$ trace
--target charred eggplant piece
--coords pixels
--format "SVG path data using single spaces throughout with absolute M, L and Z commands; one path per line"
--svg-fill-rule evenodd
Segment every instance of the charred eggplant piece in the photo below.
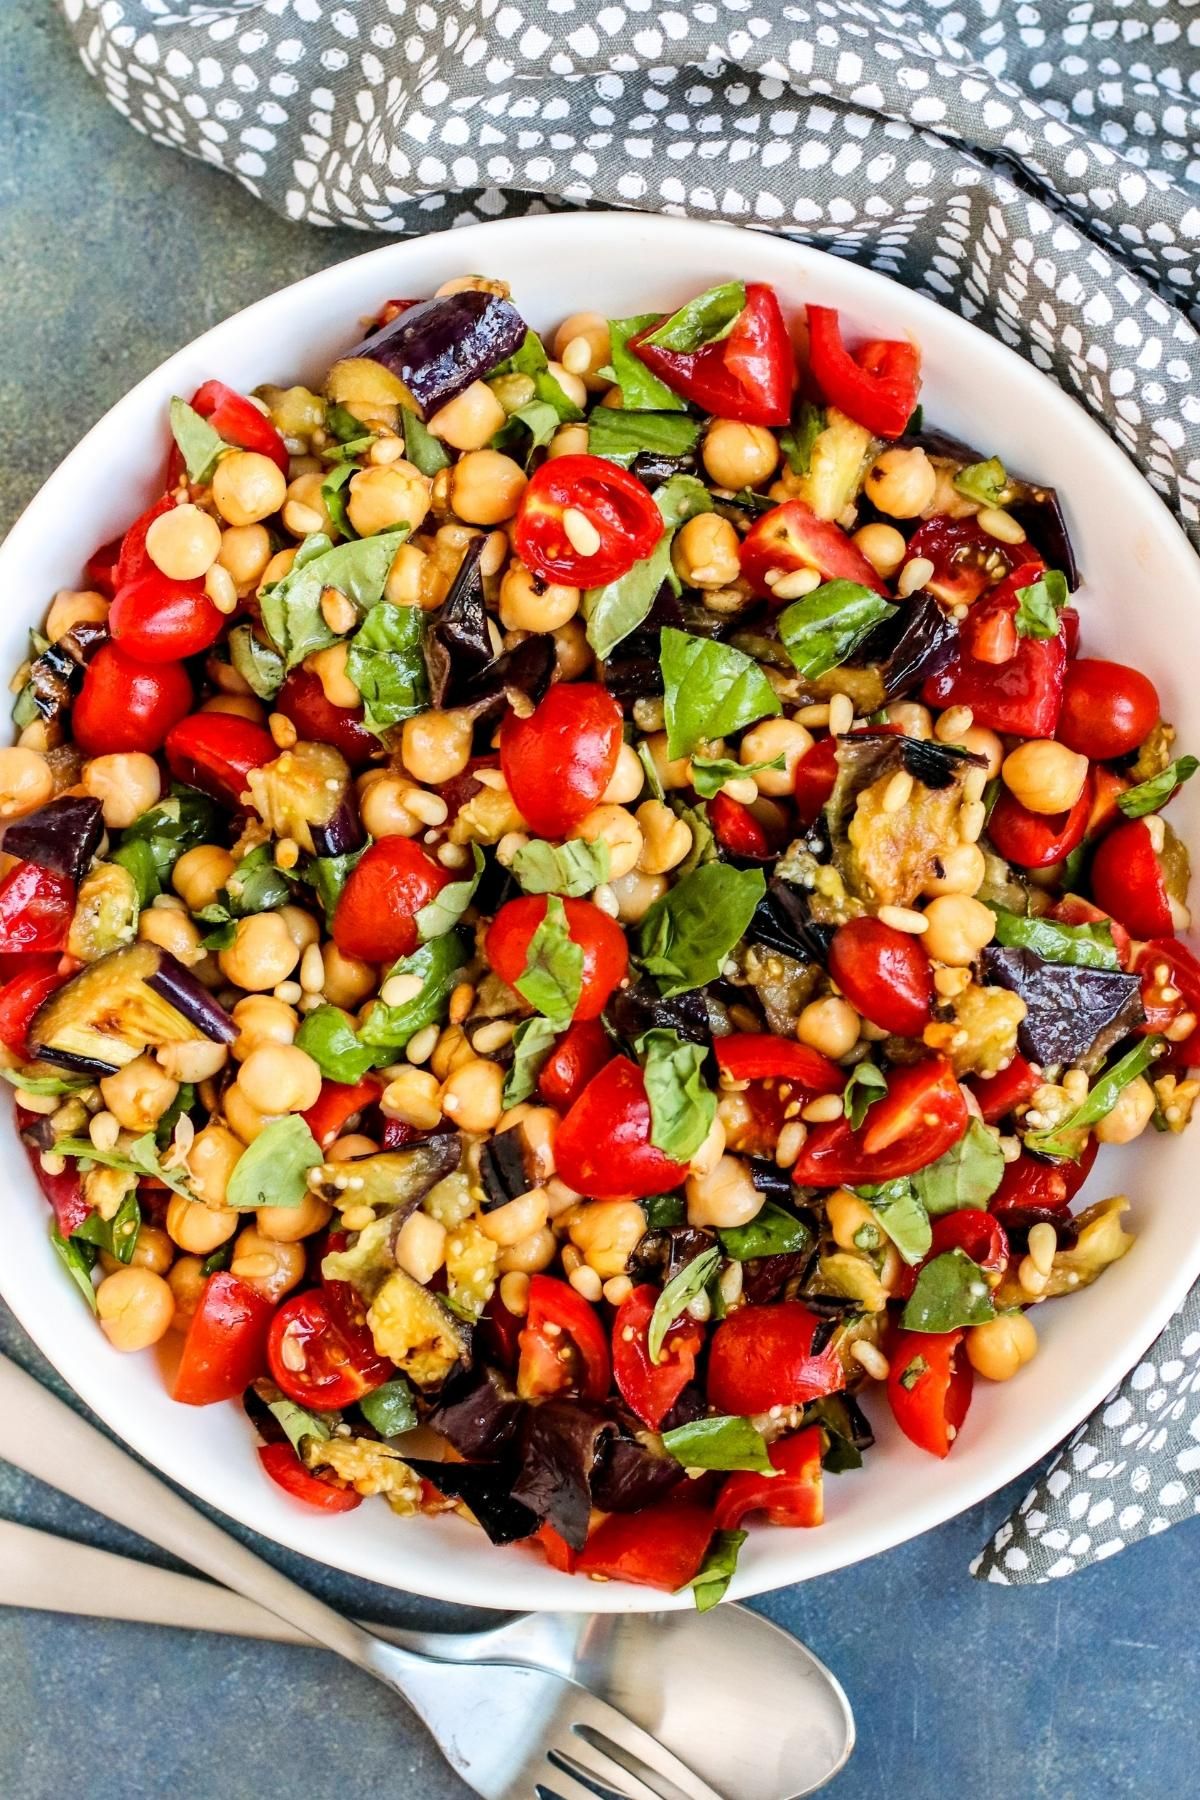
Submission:
M 335 854 L 339 851 L 316 852 L 316 836 L 340 829 L 333 824 L 347 806 L 357 818 L 351 796 L 351 772 L 344 756 L 330 744 L 301 741 L 271 762 L 248 771 L 247 782 L 256 810 L 276 838 L 289 838 L 309 853 Z
M 1026 1004 L 1026 1017 L 1018 1028 L 1018 1047 L 1023 1056 L 1042 1065 L 1061 1064 L 1065 1066 L 1089 1060 L 1099 1061 L 1115 1043 L 1144 1021 L 1139 977 L 1125 973 L 1047 963 L 1029 950 L 991 945 L 983 951 L 982 964 L 986 981 L 1017 994 Z
M 93 963 L 134 940 L 139 912 L 138 892 L 134 878 L 126 868 L 114 861 L 94 864 L 78 885 L 75 910 L 71 922 L 66 949 L 68 954 L 82 963 Z
M 62 874 L 78 886 L 95 855 L 104 831 L 101 803 L 97 799 L 65 795 L 10 825 L 4 833 L 3 846 L 6 853 Z
M 108 637 L 107 625 L 101 623 L 84 621 L 74 626 L 33 661 L 26 686 L 18 698 L 13 714 L 15 723 L 22 727 L 39 718 L 47 723 L 60 721 L 69 708 L 74 694 L 81 683 L 87 665 Z
M 622 1434 L 604 1443 L 591 1482 L 591 1493 L 594 1504 L 605 1512 L 634 1512 L 664 1497 L 686 1477 L 683 1466 L 663 1451 L 659 1440 L 647 1433 Z
M 664 453 L 646 450 L 638 453 L 630 465 L 630 470 L 651 492 L 675 475 L 682 473 L 694 473 L 696 466 L 696 457 L 692 453 L 676 456 L 669 456 Z
M 486 1368 L 467 1370 L 447 1383 L 427 1422 L 468 1461 L 500 1460 L 517 1435 L 527 1404 L 518 1400 L 499 1370 Z
M 450 693 L 468 677 L 479 674 L 494 659 L 479 564 L 485 537 L 481 535 L 470 540 L 446 598 L 428 625 L 423 642 L 431 705 L 438 708 L 451 704 Z
M 362 848 L 366 842 L 366 835 L 362 826 L 357 804 L 352 790 L 348 790 L 329 819 L 323 823 L 311 823 L 310 830 L 314 853 L 320 857 L 334 857 L 351 853 Z
M 227 1012 L 172 955 L 147 941 L 120 949 L 90 965 L 50 996 L 34 1016 L 29 1033 L 33 1054 L 59 1067 L 99 1076 L 114 1073 L 148 1048 L 205 1040 L 230 1045 L 238 1032 Z
M 528 1166 L 524 1141 L 519 1127 L 499 1133 L 485 1142 L 479 1153 L 479 1173 L 485 1196 L 480 1209 L 486 1214 L 507 1204 L 538 1185 L 537 1177 Z
M 661 996 L 653 982 L 642 980 L 629 987 L 616 989 L 604 1009 L 603 1022 L 610 1031 L 630 1045 L 651 1029 L 662 1028 L 674 1030 L 687 1041 L 707 1046 L 712 1040 L 712 1022 L 703 989 L 695 989 L 670 999 Z
M 635 1248 L 629 1260 L 628 1271 L 635 1281 L 644 1281 L 663 1286 L 698 1256 L 714 1247 L 716 1240 L 709 1231 L 685 1225 L 656 1228 L 646 1233 Z
M 756 909 L 746 934 L 748 941 L 798 961 L 825 964 L 836 926 L 813 921 L 810 917 L 807 890 L 795 886 L 779 876 L 774 876 Z
M 406 1458 L 409 1467 L 445 1497 L 458 1501 L 468 1507 L 492 1543 L 501 1546 L 530 1537 L 538 1530 L 539 1518 L 531 1509 L 513 1497 L 511 1468 L 495 1463 L 470 1464 Z
M 315 1193 L 336 1206 L 347 1200 L 347 1181 L 354 1180 L 354 1201 L 381 1209 L 405 1209 L 395 1222 L 397 1226 L 435 1184 L 457 1169 L 462 1149 L 458 1132 L 441 1130 L 406 1149 L 381 1152 L 346 1163 L 323 1163 L 312 1180 Z
M 902 613 L 902 625 L 897 635 L 893 621 L 887 621 L 867 642 L 868 655 L 883 654 L 880 671 L 885 700 L 891 702 L 915 691 L 927 677 L 938 672 L 954 653 L 959 627 L 930 593 L 918 596 Z
M 802 1285 L 814 1258 L 814 1252 L 799 1251 L 782 1253 L 748 1260 L 741 1265 L 743 1274 L 743 1296 L 749 1304 L 771 1304 L 780 1300 L 794 1298 Z
M 494 723 L 501 718 L 510 706 L 523 713 L 537 706 L 549 687 L 554 667 L 554 641 L 548 634 L 533 634 L 502 653 L 465 684 L 460 704 L 478 726 Z
M 510 301 L 487 291 L 468 290 L 436 297 L 408 309 L 369 336 L 348 353 L 347 359 L 362 358 L 377 362 L 396 379 L 396 401 L 411 406 L 425 420 L 519 349 L 526 335 L 526 324 Z
M 610 1419 L 574 1403 L 546 1401 L 527 1410 L 520 1471 L 512 1487 L 512 1498 L 530 1509 L 540 1521 L 550 1523 L 572 1549 L 581 1550 L 586 1540 L 592 1500 L 591 1479 L 604 1443 L 617 1435 L 617 1427 Z

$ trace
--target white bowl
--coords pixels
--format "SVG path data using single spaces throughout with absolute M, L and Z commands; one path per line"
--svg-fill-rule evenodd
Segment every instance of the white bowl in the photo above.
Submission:
M 1083 409 L 1013 353 L 935 304 L 854 265 L 758 232 L 647 215 L 594 213 L 499 222 L 383 247 L 309 277 L 222 323 L 164 362 L 103 418 L 46 483 L 0 549 L 0 668 L 13 669 L 26 654 L 26 635 L 58 587 L 79 585 L 87 555 L 122 529 L 158 491 L 165 460 L 167 401 L 214 375 L 236 387 L 314 379 L 360 335 L 358 321 L 391 296 L 428 294 L 445 279 L 472 269 L 508 279 L 520 310 L 542 331 L 581 306 L 622 316 L 672 304 L 732 275 L 770 281 L 790 310 L 810 298 L 843 310 L 849 334 L 910 336 L 922 346 L 926 418 L 1062 491 L 1087 585 L 1081 603 L 1085 649 L 1126 659 L 1152 675 L 1185 750 L 1200 744 L 1195 621 L 1200 617 L 1200 565 L 1161 501 Z M 1036 1312 L 1041 1348 L 1036 1364 L 1007 1386 L 978 1382 L 968 1424 L 945 1463 L 919 1452 L 891 1428 L 882 1395 L 867 1401 L 880 1441 L 860 1472 L 827 1480 L 827 1522 L 819 1530 L 756 1529 L 747 1544 L 730 1594 L 749 1596 L 854 1563 L 952 1518 L 1040 1459 L 1100 1402 L 1155 1337 L 1200 1271 L 1194 1199 L 1195 1148 L 1187 1139 L 1148 1133 L 1128 1152 L 1105 1151 L 1091 1195 L 1129 1190 L 1138 1243 L 1096 1286 Z M 30 1335 L 80 1396 L 123 1440 L 177 1483 L 254 1530 L 314 1559 L 390 1586 L 467 1604 L 516 1609 L 649 1610 L 693 1603 L 621 1584 L 592 1584 L 551 1571 L 536 1551 L 492 1548 L 481 1533 L 457 1518 L 403 1522 L 379 1502 L 330 1519 L 296 1505 L 262 1475 L 238 1404 L 193 1410 L 171 1402 L 154 1357 L 110 1353 L 49 1245 L 46 1205 L 12 1140 L 0 1291 Z M 1185 835 L 1200 836 L 1200 781 L 1184 789 L 1171 815 Z

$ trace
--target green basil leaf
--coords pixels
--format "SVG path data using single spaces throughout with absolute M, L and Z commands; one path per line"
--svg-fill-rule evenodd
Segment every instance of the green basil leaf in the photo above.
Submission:
M 771 760 L 743 764 L 732 759 L 695 756 L 691 759 L 692 785 L 703 798 L 712 799 L 730 781 L 742 779 L 768 769 L 784 769 L 784 759 L 781 755 Z
M 560 415 L 553 405 L 543 400 L 535 399 L 513 411 L 491 441 L 491 447 L 508 454 L 527 467 L 534 451 L 548 444 L 561 423 Z
M 725 339 L 732 331 L 746 304 L 745 282 L 735 280 L 708 289 L 672 314 L 647 337 L 646 343 L 660 349 L 689 354 L 708 344 Z
M 357 464 L 351 460 L 341 460 L 323 477 L 320 492 L 326 509 L 341 538 L 345 540 L 356 540 L 359 536 L 350 521 L 344 489 L 359 470 Z
M 425 661 L 422 648 L 424 615 L 418 606 L 398 606 L 382 600 L 371 607 L 357 633 L 350 642 L 347 659 L 347 674 L 362 696 L 366 726 L 378 734 L 428 708 L 428 692 Z
M 570 1022 L 582 990 L 583 951 L 569 936 L 564 905 L 560 896 L 547 896 L 546 910 L 529 943 L 525 969 L 514 985 L 528 1004 L 551 1021 L 557 1030 L 565 1029 Z
M 67 1137 L 56 1141 L 52 1147 L 56 1154 L 140 1176 L 149 1176 L 186 1198 L 194 1198 L 192 1191 L 183 1176 L 176 1170 L 165 1168 L 160 1161 L 153 1133 L 145 1133 L 122 1151 L 97 1149 L 88 1138 Z
M 642 960 L 648 972 L 656 977 L 663 995 L 669 998 L 716 980 L 729 953 L 740 942 L 767 887 L 760 869 L 736 869 L 721 860 L 700 863 L 649 908 L 638 933 Z
M 271 845 L 259 845 L 237 865 L 217 899 L 197 911 L 193 916 L 201 923 L 223 925 L 231 920 L 277 908 L 290 902 L 292 889 L 287 877 L 274 862 Z
M 171 401 L 169 411 L 170 427 L 177 446 L 183 458 L 190 482 L 197 484 L 207 484 L 211 480 L 218 459 L 230 447 L 220 436 L 206 419 L 180 397 L 176 396 Z
M 146 908 L 164 890 L 152 845 L 146 840 L 133 840 L 110 851 L 108 860 L 125 869 L 134 882 L 139 911 Z
M 824 583 L 803 598 L 789 605 L 778 617 L 778 633 L 800 675 L 811 680 L 841 665 L 876 626 L 896 611 L 888 600 L 861 584 L 847 580 L 835 580 Z
M 64 1076 L 34 1076 L 21 1069 L 0 1069 L 0 1076 L 19 1090 L 43 1097 L 65 1095 L 77 1092 L 93 1084 L 84 1078 L 76 1078 Z
M 1047 918 L 1019 915 L 989 901 L 996 918 L 995 944 L 1005 947 L 1027 948 L 1045 961 L 1061 965 L 1116 970 L 1120 965 L 1109 925 L 1101 920 L 1074 925 L 1065 925 Z
M 984 1209 L 1001 1182 L 1005 1165 L 996 1137 L 980 1119 L 972 1117 L 964 1136 L 935 1162 L 915 1172 L 911 1179 L 917 1194 L 932 1217 L 967 1208 Z
M 324 911 L 327 925 L 331 927 L 337 904 L 346 883 L 363 853 L 363 847 L 356 850 L 329 857 L 308 858 L 302 868 L 301 877 L 305 883 L 313 887 Z
M 472 842 L 473 872 L 470 876 L 447 885 L 424 907 L 417 912 L 415 919 L 420 940 L 426 942 L 443 935 L 456 926 L 472 902 L 484 870 L 485 860 L 479 845 Z
M 286 1397 L 282 1396 L 277 1400 L 266 1403 L 269 1411 L 285 1434 L 293 1449 L 299 1454 L 303 1442 L 307 1437 L 324 1441 L 332 1436 L 331 1428 L 324 1418 L 305 1409 Z M 335 1413 L 328 1416 L 336 1421 L 339 1416 Z
M 719 1269 L 722 1251 L 716 1246 L 700 1254 L 682 1268 L 663 1288 L 656 1302 L 647 1333 L 648 1354 L 652 1365 L 660 1361 L 663 1343 L 667 1333 L 676 1320 L 706 1287 L 710 1279 Z
M 928 1213 L 909 1178 L 900 1178 L 889 1182 L 855 1190 L 871 1207 L 883 1229 L 907 1264 L 914 1267 L 923 1260 L 931 1248 L 932 1232 Z
M 628 346 L 629 340 L 654 324 L 662 315 L 651 313 L 609 322 L 613 377 L 621 396 L 622 408 L 627 410 L 657 412 L 669 410 L 683 411 L 687 404 L 652 372 Z
M 607 844 L 602 838 L 590 843 L 582 839 L 569 839 L 560 845 L 535 839 L 520 847 L 513 858 L 511 870 L 524 892 L 530 894 L 556 893 L 574 898 L 583 897 L 608 880 L 610 871 L 610 856 Z
M 234 1246 L 233 1240 L 229 1239 L 201 1262 L 201 1275 L 206 1277 L 214 1273 L 228 1269 L 233 1258 Z
M 984 461 L 969 464 L 961 468 L 953 479 L 953 487 L 966 497 L 985 507 L 1000 507 L 1008 484 L 1008 477 L 1003 463 L 995 456 Z
M 647 785 L 653 798 L 664 801 L 667 796 L 646 740 L 642 738 L 637 742 L 636 751 L 644 771 Z
M 64 1238 L 56 1221 L 52 1217 L 49 1235 L 54 1249 L 70 1276 L 84 1296 L 94 1314 L 98 1310 L 92 1278 L 95 1255 L 94 1249 L 80 1243 L 76 1237 L 69 1239 Z
M 261 593 L 261 620 L 289 671 L 311 654 L 336 642 L 338 636 L 329 629 L 321 610 L 321 596 L 329 586 L 339 591 L 365 612 L 380 602 L 394 558 L 409 533 L 409 524 L 398 522 L 394 529 L 334 547 L 326 535 L 319 533 L 306 538 L 289 573 Z
M 174 1100 L 159 1120 L 155 1128 L 155 1139 L 160 1152 L 164 1152 L 171 1144 L 178 1119 L 185 1114 L 190 1114 L 196 1102 L 196 1090 L 194 1084 L 185 1082 L 178 1087 Z
M 342 447 L 359 438 L 369 430 L 349 409 L 337 403 L 331 402 L 326 404 L 323 424 L 327 433 Z
M 429 431 L 427 427 L 414 411 L 402 407 L 400 419 L 405 448 L 405 456 L 425 477 L 432 477 L 451 465 L 451 457 L 443 443 Z
M 625 574 L 603 585 L 585 590 L 582 602 L 588 643 L 597 657 L 603 660 L 646 619 L 661 587 L 671 573 L 671 532 L 665 531 L 651 555 L 635 563 Z
M 568 397 L 558 381 L 549 370 L 549 359 L 540 338 L 533 330 L 527 330 L 523 343 L 514 354 L 491 371 L 491 377 L 509 373 L 527 374 L 534 382 L 536 400 L 552 406 L 561 422 L 573 422 L 583 420 L 583 410 Z
M 1017 591 L 1018 609 L 1014 619 L 1018 636 L 1050 639 L 1057 637 L 1059 629 L 1059 614 L 1069 601 L 1069 592 L 1064 574 L 1056 570 L 1047 570 L 1033 583 Z
M 677 412 L 659 413 L 630 411 L 601 405 L 593 406 L 588 421 L 588 452 L 628 468 L 638 455 L 645 452 L 675 458 L 687 457 L 695 450 L 700 434 L 699 423 Z
M 748 1225 L 718 1229 L 717 1235 L 721 1246 L 727 1257 L 739 1262 L 767 1256 L 807 1252 L 812 1242 L 812 1233 L 804 1222 L 781 1206 L 769 1201 Z
M 273 648 L 260 642 L 249 623 L 236 625 L 229 635 L 230 663 L 259 699 L 272 700 L 282 685 L 284 678 L 283 658 Z
M 243 1152 L 229 1178 L 224 1206 L 237 1210 L 256 1210 L 265 1206 L 297 1208 L 307 1194 L 307 1171 L 323 1162 L 323 1154 L 305 1120 L 297 1113 L 270 1122 Z
M 824 428 L 824 417 L 822 411 L 810 401 L 801 401 L 796 420 L 779 434 L 779 446 L 785 457 L 790 471 L 799 477 L 808 473 L 816 439 Z
M 1156 812 L 1169 801 L 1177 787 L 1192 777 L 1200 766 L 1200 759 L 1189 755 L 1175 760 L 1157 775 L 1121 793 L 1117 799 L 1117 806 L 1126 817 L 1135 819 Z
M 837 1474 L 861 1468 L 863 1464 L 862 1451 L 857 1440 L 857 1429 L 845 1402 L 837 1395 L 829 1395 L 805 1408 L 804 1425 L 817 1424 L 822 1428 L 825 1440 L 825 1449 L 821 1459 L 823 1468 L 827 1473 Z
M 655 504 L 668 528 L 673 529 L 695 517 L 714 510 L 713 498 L 708 489 L 698 477 L 683 472 L 673 475 L 657 489 L 654 495 Z
M 419 1421 L 412 1387 L 404 1377 L 397 1376 L 365 1395 L 358 1403 L 359 1409 L 370 1425 L 384 1438 L 396 1437 L 414 1428 Z
M 1047 1157 L 1077 1161 L 1082 1153 L 1085 1132 L 1111 1112 L 1121 1091 L 1148 1068 L 1160 1052 L 1165 1040 L 1157 1036 L 1148 1036 L 1103 1073 L 1090 1090 L 1085 1100 L 1064 1121 L 1052 1128 L 1026 1133 L 1024 1141 L 1027 1149 Z
M 296 1046 L 311 1056 L 327 1079 L 348 1085 L 355 1085 L 377 1064 L 379 1057 L 377 1049 L 363 1044 L 348 1014 L 332 1004 L 323 1004 L 305 1016 L 295 1039 Z
M 677 794 L 672 794 L 667 801 L 677 817 L 687 823 L 692 833 L 692 848 L 674 872 L 678 882 L 699 867 L 719 858 L 714 834 L 709 821 L 707 804 L 702 801 L 693 806 Z
M 860 1129 L 869 1106 L 882 1097 L 887 1091 L 886 1079 L 880 1070 L 869 1062 L 861 1062 L 853 1068 L 843 1091 L 843 1113 L 855 1130 Z
M 198 844 L 215 840 L 221 826 L 215 801 L 193 789 L 179 786 L 171 795 L 143 814 L 121 833 L 118 851 L 111 854 L 110 859 L 129 869 L 141 891 L 140 875 L 149 875 L 140 852 L 135 854 L 136 867 L 120 853 L 130 845 L 145 844 L 149 850 L 160 891 L 166 886 L 175 864 L 184 851 Z
M 358 1031 L 363 1044 L 390 1051 L 404 1048 L 416 1033 L 432 1023 L 440 1023 L 459 974 L 469 959 L 460 931 L 451 931 L 427 942 L 411 955 L 394 963 L 382 985 L 395 976 L 416 975 L 422 983 L 421 990 L 412 999 L 394 1006 L 379 999 Z
M 669 757 L 675 759 L 689 754 L 698 744 L 726 736 L 766 716 L 779 715 L 782 706 L 760 666 L 749 657 L 728 645 L 668 627 L 662 630 L 660 660 L 665 689 L 665 710 Z
M 651 1196 L 640 1202 L 646 1218 L 647 1230 L 666 1229 L 686 1223 L 686 1202 L 681 1194 Z
M 686 1163 L 708 1136 L 716 1113 L 716 1096 L 703 1080 L 702 1071 L 708 1047 L 683 1040 L 675 1030 L 660 1028 L 649 1031 L 636 1040 L 635 1048 L 643 1061 L 643 1072 L 651 1113 L 651 1144 L 678 1163 Z
M 520 1021 L 512 1039 L 513 1059 L 505 1080 L 502 1099 L 505 1109 L 518 1105 L 534 1093 L 541 1070 L 553 1048 L 556 1032 L 551 1020 L 539 1015 Z
M 686 1467 L 726 1471 L 746 1470 L 769 1474 L 773 1472 L 765 1439 L 748 1418 L 733 1416 L 716 1416 L 699 1419 L 662 1433 L 663 1445 L 673 1457 Z
M 902 1321 L 905 1330 L 942 1334 L 964 1327 L 985 1323 L 996 1317 L 990 1290 L 983 1270 L 961 1250 L 956 1248 L 934 1258 L 921 1269 L 912 1294 L 905 1306 Z
M 749 1534 L 743 1530 L 719 1531 L 714 1535 L 700 1570 L 688 1585 L 693 1590 L 696 1610 L 702 1614 L 715 1607 L 724 1596 L 735 1572 L 739 1553 Z
M 106 1221 L 94 1210 L 72 1234 L 74 1238 L 86 1240 L 125 1264 L 131 1263 L 143 1222 L 136 1192 L 126 1194 L 112 1218 Z

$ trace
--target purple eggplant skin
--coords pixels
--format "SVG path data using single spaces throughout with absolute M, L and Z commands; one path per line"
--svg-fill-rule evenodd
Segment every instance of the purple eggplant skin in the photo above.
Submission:
M 880 671 L 886 701 L 890 702 L 912 693 L 929 677 L 939 672 L 954 653 L 958 636 L 958 626 L 931 594 L 921 594 L 904 610 L 902 627 L 898 634 L 892 633 Z M 871 640 L 864 647 L 868 660 L 874 660 Z M 881 634 L 888 631 L 893 621 L 887 621 L 878 629 Z
M 583 1407 L 577 1402 L 547 1401 L 529 1408 L 525 1419 L 521 1466 L 511 1490 L 514 1499 L 530 1509 L 540 1522 L 549 1522 L 573 1550 L 581 1550 L 586 1540 L 591 1510 L 591 1481 L 604 1447 L 617 1433 L 617 1425 L 604 1415 Z
M 516 696 L 534 708 L 549 688 L 554 666 L 554 639 L 548 634 L 531 634 L 493 660 L 469 680 L 463 690 L 461 709 L 469 714 L 477 727 L 499 721 Z
M 213 1042 L 231 1045 L 238 1035 L 238 1029 L 227 1012 L 186 968 L 169 952 L 159 951 L 158 969 L 147 977 L 147 985 Z
M 516 1398 L 504 1376 L 493 1367 L 465 1368 L 447 1382 L 427 1420 L 429 1426 L 447 1440 L 466 1461 L 500 1461 L 517 1436 L 527 1405 Z
M 352 789 L 341 800 L 332 816 L 322 824 L 311 824 L 310 829 L 315 854 L 320 857 L 335 857 L 361 849 L 367 842 Z
M 1026 1015 L 1018 1029 L 1017 1044 L 1022 1056 L 1042 1065 L 1096 1063 L 1121 1039 L 1145 1021 L 1139 977 L 1119 972 L 1047 963 L 1028 949 L 989 945 L 982 954 L 984 981 L 1016 993 L 1026 1003 Z
M 511 301 L 481 290 L 465 290 L 425 301 L 406 310 L 347 353 L 349 357 L 374 359 L 402 382 L 426 420 L 520 348 L 528 328 Z
M 78 885 L 90 865 L 102 838 L 104 828 L 100 801 L 89 797 L 63 796 L 10 825 L 4 833 L 3 846 L 6 853 L 63 875 Z
M 481 533 L 469 542 L 445 600 L 428 624 L 423 643 L 432 707 L 450 705 L 450 695 L 468 678 L 479 674 L 494 660 L 479 563 L 485 538 Z
M 50 1064 L 68 1073 L 81 1075 L 96 1079 L 103 1078 L 118 1072 L 118 1066 L 104 1060 L 65 1050 L 60 1050 L 48 1045 L 37 1045 L 37 1060 Z
M 635 1512 L 663 1497 L 685 1479 L 685 1471 L 682 1465 L 634 1435 L 617 1437 L 604 1446 L 591 1482 L 592 1500 L 603 1512 Z

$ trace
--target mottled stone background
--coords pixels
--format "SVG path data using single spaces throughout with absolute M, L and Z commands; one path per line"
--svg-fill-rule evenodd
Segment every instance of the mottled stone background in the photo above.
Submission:
M 840 1799 L 1110 1800 L 1194 1794 L 1195 1700 L 1200 1674 L 1194 1605 L 1195 1529 L 1182 1528 L 1059 1585 L 1015 1592 L 985 1588 L 967 1575 L 968 1560 L 1025 1490 L 1023 1480 L 941 1530 L 867 1564 L 767 1599 L 761 1609 L 802 1636 L 841 1676 L 857 1710 L 861 1743 L 850 1768 L 830 1791 Z M 362 237 L 285 224 L 224 178 L 132 135 L 77 64 L 64 28 L 47 7 L 0 5 L 0 208 L 5 296 L 0 311 L 0 527 L 6 526 L 84 429 L 165 354 L 248 301 L 364 246 Z M 384 1690 L 321 1653 L 43 1615 L 0 1613 L 0 1792 L 17 1800 L 132 1800 L 169 1795 L 208 1800 L 336 1791 L 340 1800 L 460 1800 L 466 1793 Z M 132 1539 L 0 1465 L 0 1514 L 121 1550 L 136 1550 Z M 398 1598 L 273 1552 L 330 1599 L 377 1616 L 427 1623 L 449 1619 L 450 1609 Z M 0 1345 L 46 1374 L 11 1319 L 0 1313 Z

